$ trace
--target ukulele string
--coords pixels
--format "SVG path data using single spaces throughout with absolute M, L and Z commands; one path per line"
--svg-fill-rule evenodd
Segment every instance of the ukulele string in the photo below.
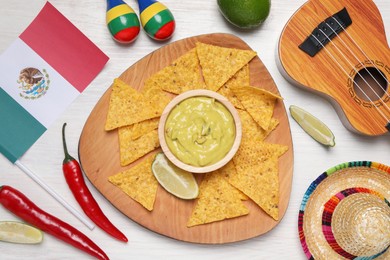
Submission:
M 333 41 L 329 38 L 323 30 L 319 29 L 324 36 L 329 40 L 336 49 L 348 63 L 350 67 L 352 67 L 357 75 L 361 76 L 360 77 L 367 85 L 376 96 L 379 99 L 377 100 L 381 100 L 384 107 L 389 111 L 390 111 L 390 109 L 387 105 L 382 99 L 382 98 L 375 90 L 360 73 L 348 59 L 344 54 Z M 359 88 L 363 93 L 363 91 L 359 86 Z M 370 102 L 375 103 L 371 100 L 370 98 Z M 357 83 L 354 80 L 355 84 Z M 373 79 L 375 80 L 374 76 Z M 380 87 L 379 83 L 378 84 Z
M 376 65 L 368 56 L 360 46 L 356 42 L 353 38 L 348 32 L 344 26 L 333 16 L 330 17 L 341 27 L 343 31 L 353 43 L 360 51 L 365 57 L 381 75 L 383 75 L 381 71 Z M 372 78 L 376 81 L 375 77 L 371 74 L 365 66 L 364 67 L 365 69 Z M 390 84 L 386 77 L 383 76 L 383 77 L 387 84 L 388 87 Z M 320 8 L 325 11 L 327 9 L 323 6 Z M 383 89 L 379 83 L 377 82 L 378 85 Z M 334 31 L 338 37 L 339 37 L 338 33 L 337 33 Z M 359 63 L 360 61 L 359 59 L 355 57 L 356 58 Z M 389 95 L 386 91 L 384 92 L 388 95 Z M 326 23 L 329 27 L 330 27 L 328 23 Z M 347 49 L 350 49 L 347 47 L 346 45 Z
M 381 74 L 383 74 L 382 73 L 378 67 L 376 65 L 368 56 L 364 51 L 356 42 L 353 38 L 348 32 L 345 28 L 336 18 L 332 17 L 336 22 L 343 30 L 343 31 L 353 43 L 360 51 L 377 71 Z M 343 44 L 355 58 L 359 63 L 360 61 L 353 51 L 351 50 L 345 42 L 333 28 L 327 23 L 328 27 L 333 31 Z M 374 80 L 378 85 L 378 86 L 382 88 L 381 84 L 376 79 L 367 68 L 365 65 L 364 68 L 366 71 Z M 390 84 L 386 77 L 383 77 L 387 84 L 388 85 Z M 390 96 L 387 92 L 385 92 L 387 96 Z
M 377 93 L 374 89 L 353 65 L 345 56 L 341 50 L 332 42 L 332 43 L 339 52 L 354 70 L 367 85 L 378 98 L 378 99 L 382 100 L 381 96 Z M 327 23 L 327 26 L 332 30 L 347 49 L 354 57 L 359 63 L 360 61 L 355 54 L 347 45 L 345 42 L 333 28 Z M 381 85 L 377 80 L 371 73 L 367 68 L 366 66 L 363 66 L 365 70 L 371 77 L 381 89 L 383 89 Z M 320 31 L 329 39 L 327 40 L 331 41 L 331 40 L 321 29 Z M 384 92 L 387 97 L 390 97 L 390 96 L 385 90 Z M 389 111 L 390 109 L 386 104 L 384 101 L 383 103 L 387 108 Z M 371 60 L 371 64 L 375 66 Z M 383 78 L 387 81 L 386 77 Z M 379 72 L 380 72 L 378 68 L 376 68 Z M 357 47 L 361 48 L 358 46 L 357 46 Z
M 342 29 L 343 31 L 353 43 L 360 51 L 365 57 L 374 67 L 381 75 L 382 73 L 376 65 L 368 56 L 364 51 L 356 42 L 353 38 L 348 32 L 345 28 L 336 18 L 332 17 L 338 24 Z M 354 56 L 357 61 L 360 61 L 348 47 L 346 44 L 338 34 L 327 24 L 339 38 L 347 48 Z M 366 70 L 377 83 L 380 87 L 380 83 L 377 82 L 374 76 L 370 73 L 366 67 L 365 68 Z M 387 84 L 388 85 L 390 84 L 386 77 L 383 77 Z M 385 94 L 389 95 L 388 93 Z
M 347 77 L 353 81 L 358 88 L 359 88 L 369 101 L 373 103 L 373 102 L 371 99 L 361 88 L 355 81 L 353 78 L 351 78 L 347 72 L 337 60 L 327 49 L 322 43 L 315 35 L 311 34 L 313 38 L 317 40 L 318 42 L 322 47 L 335 62 L 347 76 Z M 374 106 L 382 117 L 387 121 L 389 121 L 389 120 L 378 107 L 374 105 Z

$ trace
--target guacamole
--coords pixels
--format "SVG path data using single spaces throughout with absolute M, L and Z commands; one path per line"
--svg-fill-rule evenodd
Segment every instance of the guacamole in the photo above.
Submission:
M 199 167 L 211 165 L 221 160 L 230 150 L 234 142 L 236 131 L 233 117 L 229 111 L 224 105 L 213 98 L 202 96 L 187 98 L 174 107 L 168 116 L 165 125 L 165 140 L 171 152 L 182 162 L 194 166 Z

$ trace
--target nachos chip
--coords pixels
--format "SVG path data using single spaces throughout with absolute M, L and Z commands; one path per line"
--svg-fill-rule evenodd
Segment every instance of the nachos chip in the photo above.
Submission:
M 121 166 L 125 166 L 135 161 L 155 149 L 160 145 L 158 137 L 158 133 L 157 129 L 153 130 L 146 134 L 135 140 L 131 140 L 131 132 L 125 127 L 118 128 L 120 151 L 120 158 Z
M 176 94 L 180 94 L 185 91 L 202 88 L 205 88 L 205 83 L 203 82 L 201 77 L 199 61 L 196 53 L 196 49 L 194 48 L 174 61 L 173 63 L 161 70 L 149 78 L 145 83 L 146 87 L 156 86 L 168 92 Z
M 275 101 L 282 98 L 279 96 L 263 89 L 258 88 L 249 86 L 233 86 L 231 89 L 240 101 L 246 110 L 253 118 L 264 130 L 268 130 L 270 125 L 273 114 L 275 103 Z
M 249 197 L 265 211 L 269 215 L 277 221 L 279 218 L 279 211 L 278 207 L 279 199 L 279 188 L 278 165 L 278 160 L 277 156 L 273 156 L 260 163 L 253 165 L 249 165 L 238 162 L 241 167 L 237 167 L 237 174 L 229 176 L 228 182 L 241 191 Z
M 165 106 L 169 103 L 170 99 L 161 89 L 155 89 L 153 88 L 142 94 L 137 91 L 133 88 L 117 78 L 114 81 L 110 98 L 108 112 L 105 126 L 105 130 L 108 131 L 123 126 L 131 125 L 148 119 L 160 116 Z
M 204 79 L 209 90 L 217 91 L 244 66 L 258 54 L 251 50 L 245 50 L 230 48 L 221 47 L 213 45 L 198 42 L 196 45 L 197 54 L 199 59 Z
M 288 149 L 288 147 L 283 145 L 277 144 L 266 143 L 262 141 L 246 140 L 241 145 L 233 159 L 236 170 L 236 174 L 228 174 L 228 182 L 245 194 L 257 204 L 267 213 L 276 220 L 278 220 L 278 209 L 277 209 L 279 197 L 278 158 L 284 154 Z
M 129 133 L 127 134 L 131 140 L 135 140 L 153 130 L 158 128 L 159 121 L 160 117 L 155 117 L 157 118 L 154 118 L 142 121 L 129 126 L 125 126 L 118 129 L 123 129 L 120 131 L 127 132 Z
M 150 156 L 133 167 L 129 169 L 115 175 L 109 177 L 108 180 L 113 184 L 120 188 L 124 192 L 133 199 L 139 203 L 148 210 L 152 212 L 154 204 L 158 187 L 158 183 L 153 174 L 151 168 L 151 164 L 155 156 Z
M 190 227 L 198 225 L 246 215 L 250 212 L 248 209 L 242 202 L 238 191 L 232 186 L 228 182 L 218 170 L 210 173 L 206 173 L 199 187 L 199 196 L 190 218 L 187 224 L 188 227 Z
M 249 72 L 249 65 L 247 64 L 241 69 L 231 78 L 217 91 L 220 94 L 224 96 L 231 102 L 233 106 L 239 109 L 244 109 L 243 105 L 241 103 L 238 99 L 234 94 L 231 89 L 232 86 L 248 86 L 250 85 Z
M 236 154 L 233 158 L 236 168 L 237 169 L 243 165 L 251 165 L 260 164 L 264 161 L 273 156 L 280 157 L 288 150 L 288 146 L 260 141 L 252 140 L 242 140 L 241 144 Z
M 225 178 L 227 181 L 229 177 L 229 176 L 236 175 L 237 173 L 236 169 L 232 160 L 231 160 L 224 166 L 218 170 Z M 239 190 L 237 189 L 235 190 L 239 193 L 238 194 L 237 196 L 242 200 L 247 200 L 250 198 L 247 196 Z
M 127 125 L 121 122 L 125 118 L 128 112 L 132 110 L 132 102 L 141 102 L 141 95 L 133 88 L 129 86 L 119 79 L 115 79 L 112 88 L 112 92 L 110 96 L 109 107 L 105 126 L 105 130 L 111 130 L 116 128 L 122 125 Z
M 272 118 L 270 124 L 270 125 L 268 130 L 266 130 L 262 129 L 250 115 L 247 111 L 243 110 L 237 110 L 242 124 L 242 140 L 256 140 L 263 141 L 276 127 L 279 123 L 278 119 Z

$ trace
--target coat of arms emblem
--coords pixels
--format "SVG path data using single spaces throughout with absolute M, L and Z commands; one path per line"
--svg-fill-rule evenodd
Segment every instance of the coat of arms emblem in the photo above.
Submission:
M 33 100 L 41 97 L 46 94 L 49 88 L 49 82 L 50 84 L 49 76 L 44 68 L 42 72 L 35 68 L 29 67 L 23 69 L 20 73 L 17 82 L 21 91 L 19 95 L 24 98 Z

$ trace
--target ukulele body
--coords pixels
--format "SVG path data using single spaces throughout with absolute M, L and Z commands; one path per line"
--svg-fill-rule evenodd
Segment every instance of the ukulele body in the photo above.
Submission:
M 390 51 L 386 38 L 383 22 L 379 11 L 374 3 L 370 0 L 310 0 L 303 5 L 290 19 L 283 30 L 279 40 L 278 52 L 279 60 L 279 69 L 286 78 L 295 84 L 329 99 L 335 108 L 343 124 L 350 130 L 361 134 L 374 136 L 390 133 L 390 91 L 389 87 L 390 75 Z M 324 21 L 328 21 L 345 8 L 351 20 L 350 24 L 339 32 L 334 34 L 332 38 L 327 37 L 328 42 L 322 42 L 317 53 L 311 56 L 299 47 L 310 37 L 318 38 L 312 35 L 320 29 L 321 33 L 325 34 Z

